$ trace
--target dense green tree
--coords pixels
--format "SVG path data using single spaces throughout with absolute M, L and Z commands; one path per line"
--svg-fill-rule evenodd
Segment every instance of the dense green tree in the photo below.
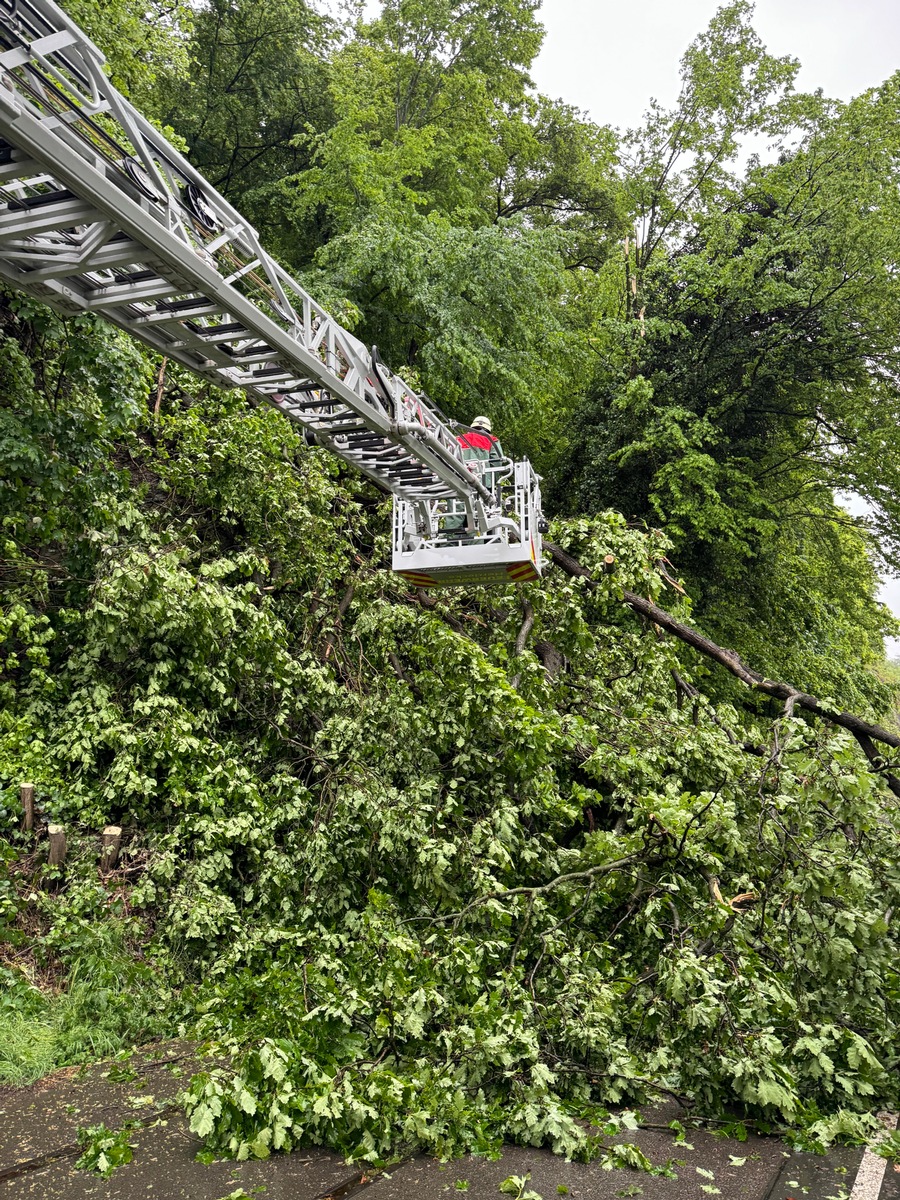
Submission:
M 555 441 L 554 421 L 584 380 L 585 354 L 577 336 L 576 297 L 581 266 L 604 261 L 618 220 L 614 138 L 562 104 L 531 96 L 526 72 L 541 40 L 533 3 L 516 0 L 469 5 L 403 3 L 387 4 L 378 20 L 362 27 L 332 62 L 331 83 L 336 123 L 310 140 L 315 167 L 285 184 L 291 230 L 313 219 L 330 232 L 309 279 L 313 290 L 349 301 L 359 314 L 358 332 L 413 375 L 454 416 L 464 419 L 483 410 L 502 420 L 508 446 L 547 454 Z
M 664 598 L 763 666 L 821 686 L 825 714 L 847 704 L 888 712 L 892 690 L 871 672 L 885 618 L 873 599 L 872 548 L 834 504 L 834 488 L 851 485 L 877 505 L 887 532 L 896 533 L 895 422 L 896 83 L 842 106 L 788 92 L 795 64 L 765 54 L 742 3 L 725 8 L 688 54 L 677 112 L 653 111 L 642 135 L 624 146 L 562 104 L 533 97 L 526 76 L 541 35 L 531 0 L 390 0 L 378 21 L 343 29 L 333 45 L 305 8 L 286 4 L 198 7 L 191 51 L 207 75 L 206 91 L 183 84 L 180 26 L 160 25 L 160 52 L 134 61 L 149 104 L 168 78 L 197 155 L 244 204 L 264 207 L 279 254 L 459 415 L 476 405 L 500 416 L 514 443 L 564 460 L 554 535 L 592 578 L 549 570 L 540 587 L 414 593 L 386 570 L 389 520 L 385 499 L 304 442 L 278 414 L 167 371 L 91 316 L 63 321 L 32 304 L 4 300 L 0 365 L 0 829 L 0 937 L 28 942 L 61 979 L 83 1023 L 105 1008 L 103 1049 L 183 1027 L 233 1055 L 233 1066 L 193 1080 L 188 1101 L 194 1127 L 214 1148 L 245 1156 L 314 1140 L 369 1161 L 401 1145 L 490 1151 L 505 1137 L 617 1162 L 641 1159 L 588 1134 L 608 1105 L 675 1091 L 705 1110 L 799 1124 L 812 1145 L 866 1131 L 864 1111 L 900 1104 L 897 782 L 841 728 L 717 682 L 708 662 L 631 611 L 638 597 Z M 84 1057 L 91 1037 L 61 1028 L 58 1004 L 27 983 L 31 960 L 1 971 L 0 1029 L 51 1030 L 57 1063 Z M 46 816 L 65 821 L 72 845 L 65 875 L 39 865 L 19 830 L 16 786 L 33 777 Z M 123 78 L 142 32 L 92 7 L 90 28 Z M 134 830 L 127 867 L 97 879 L 94 832 L 113 819 Z M 777 161 L 728 170 L 741 136 L 763 132 L 781 141 Z M 75 999 L 83 969 L 102 984 L 102 1000 Z
M 577 390 L 585 359 L 574 335 L 573 302 L 578 270 L 604 261 L 618 220 L 614 138 L 565 106 L 531 96 L 527 72 L 542 37 L 532 0 L 485 0 L 476 4 L 398 2 L 386 5 L 377 20 L 342 29 L 342 38 L 328 43 L 330 28 L 294 0 L 278 6 L 212 4 L 197 10 L 190 50 L 199 68 L 197 77 L 175 89 L 167 113 L 201 168 L 254 218 L 270 248 L 307 273 L 310 288 L 457 417 L 485 409 L 503 420 L 508 445 L 550 451 L 555 414 Z
M 309 168 L 310 158 L 300 139 L 307 129 L 327 127 L 331 119 L 325 54 L 336 32 L 333 25 L 302 0 L 284 0 L 263 4 L 248 0 L 210 0 L 196 9 L 189 51 L 195 69 L 166 95 L 165 119 L 184 137 L 190 158 L 212 183 L 253 220 L 268 243 L 277 242 L 279 214 L 276 202 L 280 180 Z M 316 247 L 315 232 L 297 231 L 302 248 Z
M 608 270 L 620 276 L 618 310 L 598 325 L 603 362 L 575 420 L 571 450 L 554 483 L 554 500 L 566 512 L 612 503 L 631 516 L 663 525 L 676 540 L 678 558 L 705 615 L 741 644 L 741 625 L 757 646 L 776 612 L 788 619 L 792 639 L 801 627 L 796 597 L 812 622 L 825 611 L 855 612 L 861 663 L 876 659 L 883 622 L 872 605 L 874 577 L 862 567 L 871 544 L 838 529 L 849 521 L 832 499 L 839 488 L 862 494 L 878 513 L 879 551 L 895 562 L 897 518 L 894 468 L 900 398 L 896 389 L 900 292 L 894 267 L 900 255 L 896 177 L 898 89 L 896 79 L 842 107 L 814 97 L 782 97 L 793 66 L 766 58 L 748 26 L 746 6 L 738 5 L 719 16 L 684 61 L 684 92 L 674 114 L 653 113 L 628 179 L 640 235 Z M 751 161 L 742 179 L 724 170 L 739 134 L 760 129 L 777 136 L 781 146 L 776 162 Z M 809 640 L 846 662 L 831 630 L 819 626 Z M 860 604 L 872 617 L 860 622 Z M 747 603 L 729 603 L 743 592 Z
M 316 166 L 295 181 L 298 217 L 319 207 L 326 212 L 333 235 L 350 232 L 377 210 L 401 220 L 407 213 L 440 211 L 459 224 L 481 224 L 502 157 L 497 125 L 525 102 L 529 66 L 539 47 L 542 31 L 536 20 L 536 0 L 389 0 L 376 21 L 362 27 L 332 61 L 330 83 L 336 114 L 335 124 L 312 138 Z
M 193 13 L 192 5 L 186 0 L 98 0 L 63 0 L 62 6 L 107 56 L 110 75 L 117 87 L 150 118 L 159 118 L 167 89 L 187 77 L 190 69 L 188 39 Z
M 832 118 L 821 118 L 799 148 L 773 165 L 751 165 L 746 178 L 718 191 L 715 207 L 696 210 L 683 238 L 652 257 L 639 246 L 637 298 L 646 317 L 625 332 L 618 375 L 607 379 L 607 399 L 594 405 L 598 429 L 607 428 L 608 454 L 594 453 L 581 482 L 586 500 L 593 483 L 608 494 L 618 487 L 627 506 L 629 486 L 635 489 L 631 508 L 662 517 L 702 538 L 719 532 L 740 540 L 798 490 L 821 499 L 841 487 L 859 491 L 896 521 L 890 498 L 896 491 L 890 457 L 882 455 L 894 424 L 891 408 L 898 351 L 892 329 L 900 297 L 892 266 L 898 254 L 896 187 L 894 181 L 896 80 Z M 692 503 L 691 497 L 706 490 L 707 500 Z M 609 389 L 619 386 L 621 401 Z

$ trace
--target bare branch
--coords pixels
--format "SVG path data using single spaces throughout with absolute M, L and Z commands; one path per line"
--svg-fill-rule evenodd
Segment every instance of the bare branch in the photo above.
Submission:
M 518 896 L 528 896 L 530 900 L 530 907 L 538 896 L 544 895 L 566 883 L 592 879 L 598 876 L 616 871 L 636 861 L 642 855 L 637 853 L 614 861 L 589 868 L 583 871 L 565 873 L 556 877 L 545 884 L 532 887 L 525 886 L 483 894 L 476 898 L 461 910 L 443 915 L 409 918 L 400 924 L 422 921 L 443 922 L 460 920 L 478 907 L 493 900 L 503 900 Z
M 658 626 L 722 666 L 749 688 L 785 702 L 785 715 L 790 715 L 797 707 L 847 730 L 857 739 L 868 759 L 883 776 L 892 792 L 900 799 L 900 780 L 883 770 L 884 765 L 871 743 L 876 742 L 900 749 L 900 735 L 849 712 L 832 710 L 812 695 L 803 692 L 788 683 L 769 679 L 743 662 L 737 652 L 720 646 L 695 629 L 681 622 L 649 600 L 626 589 L 621 593 L 625 603 Z M 589 572 L 568 553 L 552 543 L 545 542 L 544 546 L 554 561 L 570 576 L 595 582 Z

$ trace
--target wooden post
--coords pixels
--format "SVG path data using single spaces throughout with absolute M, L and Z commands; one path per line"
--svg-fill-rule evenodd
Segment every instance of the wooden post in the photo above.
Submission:
M 102 846 L 100 862 L 101 871 L 110 871 L 116 866 L 120 850 L 122 838 L 122 827 L 111 825 L 104 828 L 102 838 Z
M 35 787 L 33 783 L 24 783 L 20 785 L 20 799 L 23 810 L 23 829 L 26 831 L 33 831 L 34 827 L 34 799 Z
M 61 825 L 51 823 L 48 827 L 49 843 L 49 850 L 48 865 L 52 867 L 57 866 L 62 866 L 65 860 L 67 847 L 64 829 Z

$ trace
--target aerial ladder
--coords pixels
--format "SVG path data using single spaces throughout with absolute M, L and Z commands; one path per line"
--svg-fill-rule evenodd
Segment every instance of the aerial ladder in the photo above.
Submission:
M 528 461 L 468 462 L 448 421 L 327 312 L 264 250 L 254 229 L 108 81 L 101 51 L 52 0 L 0 0 L 0 279 L 66 315 L 96 312 L 157 352 L 221 387 L 238 387 L 298 423 L 315 440 L 393 495 L 392 567 L 415 586 L 523 582 L 540 578 L 542 517 L 539 480 Z

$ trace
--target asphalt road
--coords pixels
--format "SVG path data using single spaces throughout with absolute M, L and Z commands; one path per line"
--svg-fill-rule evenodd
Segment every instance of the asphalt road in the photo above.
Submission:
M 657 1128 L 642 1128 L 627 1135 L 657 1166 L 670 1162 L 678 1178 L 670 1179 L 630 1169 L 607 1170 L 602 1165 L 568 1163 L 547 1151 L 509 1146 L 498 1161 L 470 1156 L 445 1164 L 420 1156 L 382 1173 L 367 1173 L 323 1151 L 296 1152 L 262 1161 L 200 1163 L 195 1158 L 199 1145 L 173 1100 L 196 1064 L 189 1046 L 167 1045 L 154 1057 L 136 1057 L 118 1080 L 104 1077 L 104 1069 L 61 1072 L 29 1088 L 0 1090 L 0 1200 L 205 1200 L 224 1200 L 237 1194 L 262 1200 L 444 1200 L 464 1196 L 473 1200 L 501 1200 L 500 1185 L 514 1175 L 523 1181 L 522 1192 L 550 1200 L 568 1196 L 575 1200 L 748 1200 L 900 1200 L 900 1168 L 857 1148 L 837 1148 L 825 1156 L 797 1153 L 776 1138 L 751 1137 L 743 1143 L 701 1131 L 688 1133 L 688 1145 L 677 1145 L 667 1126 L 677 1109 L 643 1110 L 643 1120 Z M 117 1169 L 108 1180 L 76 1168 L 78 1128 L 102 1122 L 112 1130 L 130 1120 L 144 1123 L 129 1136 L 135 1152 L 132 1162 Z

